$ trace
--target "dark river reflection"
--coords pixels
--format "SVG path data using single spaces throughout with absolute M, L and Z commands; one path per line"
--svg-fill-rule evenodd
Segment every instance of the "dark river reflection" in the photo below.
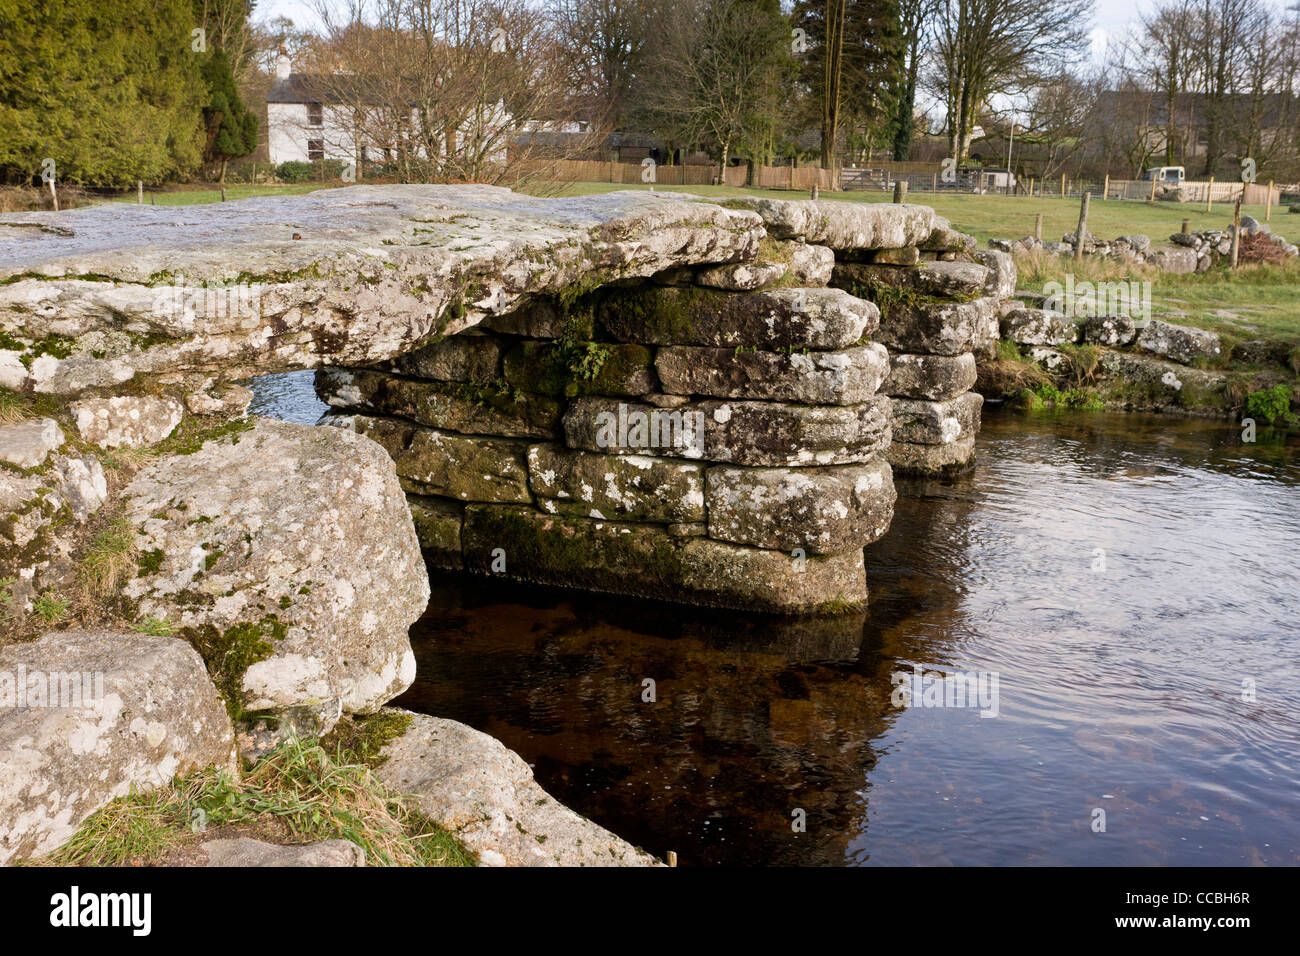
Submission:
M 531 763 L 541 784 L 563 801 L 657 855 L 675 849 L 683 864 L 1294 864 L 1300 861 L 1300 454 L 1294 441 L 1242 445 L 1233 426 L 1152 416 L 1077 414 L 1058 418 L 989 413 L 981 436 L 979 467 L 953 482 L 902 482 L 893 528 L 866 553 L 873 602 L 867 615 L 804 623 L 504 585 L 488 579 L 437 576 L 429 613 L 412 632 L 419 664 L 417 682 L 398 704 L 469 723 L 501 739 Z M 986 720 L 974 709 L 892 706 L 890 674 L 916 665 L 999 675 L 999 716 Z M 643 701 L 645 679 L 655 681 L 656 702 Z M 1243 700 L 1243 681 L 1254 681 L 1254 702 Z

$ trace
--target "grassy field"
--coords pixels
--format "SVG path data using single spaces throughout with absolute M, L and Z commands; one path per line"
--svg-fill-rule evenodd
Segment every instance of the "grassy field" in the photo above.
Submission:
M 183 206 L 221 202 L 220 187 L 207 184 L 197 184 L 172 187 L 162 190 L 146 190 L 144 203 L 171 206 Z M 275 185 L 227 185 L 226 190 L 228 201 L 267 195 L 290 195 L 308 193 L 324 188 L 334 188 L 343 184 L 336 182 Z M 136 194 L 131 192 L 107 201 L 135 204 Z

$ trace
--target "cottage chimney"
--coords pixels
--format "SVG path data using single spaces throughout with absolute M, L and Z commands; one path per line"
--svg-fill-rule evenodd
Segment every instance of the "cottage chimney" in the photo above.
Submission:
M 292 71 L 292 62 L 287 53 L 283 44 L 281 44 L 279 54 L 276 61 L 275 75 L 276 79 L 287 79 L 290 75 Z

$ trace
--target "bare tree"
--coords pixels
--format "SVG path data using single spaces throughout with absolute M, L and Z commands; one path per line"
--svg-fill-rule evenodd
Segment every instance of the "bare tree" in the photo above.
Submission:
M 648 33 L 653 27 L 654 4 L 649 0 L 549 0 L 548 11 L 554 22 L 569 84 L 593 122 L 608 130 L 622 127 L 633 81 L 642 59 Z
M 325 26 L 325 37 L 309 82 L 325 116 L 321 131 L 334 156 L 354 156 L 359 167 L 376 153 L 405 181 L 449 181 L 496 182 L 516 178 L 543 155 L 554 156 L 553 143 L 545 135 L 573 131 L 573 102 L 568 98 L 565 68 L 547 17 L 524 0 L 352 0 L 340 15 L 329 2 L 318 0 L 317 12 Z
M 990 97 L 1029 88 L 1037 78 L 1081 58 L 1093 0 L 1058 0 L 1046 4 L 1038 0 L 937 0 L 934 21 L 936 67 L 932 83 L 946 107 L 950 154 L 960 164 L 968 155 L 976 117 Z
M 787 110 L 794 70 L 789 22 L 771 5 L 743 0 L 707 0 L 702 9 L 688 2 L 667 6 L 656 21 L 656 42 L 649 48 L 642 81 L 637 86 L 638 105 L 649 128 L 672 130 L 675 136 L 714 145 L 724 169 L 737 149 L 755 160 L 770 146 L 772 133 Z

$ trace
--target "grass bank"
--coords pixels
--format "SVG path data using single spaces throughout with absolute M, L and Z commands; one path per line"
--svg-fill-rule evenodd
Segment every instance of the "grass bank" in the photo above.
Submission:
M 207 856 L 198 848 L 206 840 L 244 836 L 282 845 L 306 844 L 329 839 L 345 839 L 363 848 L 368 866 L 475 866 L 477 860 L 449 833 L 422 815 L 407 799 L 389 791 L 372 773 L 382 743 L 406 729 L 402 716 L 383 712 L 371 717 L 345 721 L 325 742 L 290 737 L 237 779 L 215 769 L 204 770 L 146 793 L 133 793 L 112 802 L 88 818 L 69 841 L 53 854 L 28 864 L 46 866 L 115 866 L 204 865 Z
M 1134 281 L 1151 282 L 1152 313 L 1167 313 L 1166 318 L 1177 323 L 1196 326 L 1217 332 L 1223 338 L 1225 362 L 1234 343 L 1251 340 L 1280 340 L 1300 347 L 1300 259 L 1293 259 L 1281 265 L 1244 265 L 1235 273 L 1225 268 L 1215 268 L 1203 274 L 1175 275 L 1147 266 L 1128 266 L 1118 260 L 1086 258 L 1080 261 L 1038 253 L 1017 255 L 1018 286 L 1021 291 L 1043 292 L 1045 284 L 1052 281 L 1064 284 L 1066 274 L 1073 274 L 1075 282 Z

